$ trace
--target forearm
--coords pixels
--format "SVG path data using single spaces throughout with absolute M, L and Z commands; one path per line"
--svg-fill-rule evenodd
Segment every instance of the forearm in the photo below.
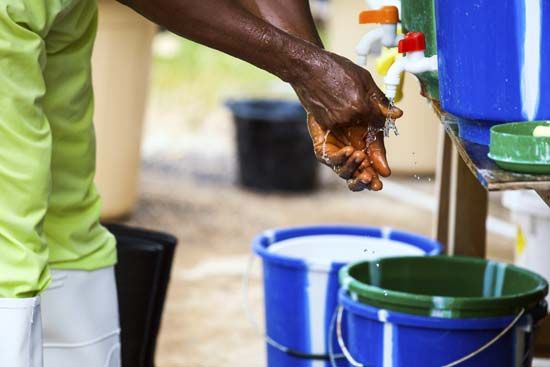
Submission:
M 156 23 L 165 27 L 171 31 L 184 37 L 234 56 L 262 68 L 286 81 L 291 81 L 305 72 L 307 61 L 312 53 L 316 53 L 316 47 L 273 26 L 253 14 L 237 1 L 231 0 L 118 0 L 122 3 L 130 7 Z
M 248 10 L 269 23 L 288 33 L 322 47 L 323 45 L 314 22 L 308 0 L 239 0 Z

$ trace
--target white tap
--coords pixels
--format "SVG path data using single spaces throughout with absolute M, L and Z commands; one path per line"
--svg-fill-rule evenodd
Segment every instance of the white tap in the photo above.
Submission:
M 390 100 L 394 98 L 401 80 L 401 74 L 404 72 L 409 72 L 413 74 L 419 74 L 425 72 L 434 71 L 438 71 L 438 65 L 437 54 L 426 58 L 425 53 L 426 46 L 424 34 L 420 32 L 410 32 L 398 43 L 399 53 L 405 53 L 404 57 L 398 58 L 390 68 L 384 80 L 386 97 Z
M 360 41 L 356 48 L 356 52 L 358 56 L 357 63 L 360 65 L 366 65 L 368 55 L 378 48 L 380 44 L 386 47 L 395 47 L 403 37 L 401 35 L 397 35 L 397 25 L 399 21 L 399 12 L 397 7 L 393 6 L 385 6 L 379 9 L 364 11 L 359 15 L 359 22 L 362 24 L 371 24 L 373 23 L 380 24 L 380 26 L 366 34 Z

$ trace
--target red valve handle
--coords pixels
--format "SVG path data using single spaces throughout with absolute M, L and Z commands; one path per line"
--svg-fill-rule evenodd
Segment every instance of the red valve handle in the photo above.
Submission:
M 398 46 L 398 53 L 405 53 L 417 51 L 426 51 L 426 43 L 424 34 L 421 32 L 409 32 L 403 39 L 399 41 Z

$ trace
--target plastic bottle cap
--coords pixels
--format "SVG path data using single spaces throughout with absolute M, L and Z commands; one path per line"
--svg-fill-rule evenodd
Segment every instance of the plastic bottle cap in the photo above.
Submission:
M 399 21 L 399 17 L 398 8 L 394 6 L 385 6 L 378 10 L 372 10 L 364 11 L 359 14 L 359 24 L 370 24 L 374 23 L 379 24 L 397 24 Z
M 399 41 L 398 46 L 398 53 L 405 53 L 417 51 L 424 51 L 426 48 L 426 43 L 424 34 L 421 32 L 410 32 L 406 34 L 405 38 Z

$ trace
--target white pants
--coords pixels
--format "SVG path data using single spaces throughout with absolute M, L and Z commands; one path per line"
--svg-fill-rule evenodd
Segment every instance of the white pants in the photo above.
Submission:
M 91 271 L 69 270 L 52 270 L 53 282 L 42 296 L 42 307 L 44 367 L 120 367 L 120 333 L 117 294 L 114 271 L 113 267 Z
M 120 367 L 120 335 L 118 307 L 114 267 L 91 271 L 53 271 L 54 281 L 42 296 L 30 298 L 0 298 L 0 367 Z
M 40 297 L 15 299 L 5 298 L 0 299 L 0 366 L 13 367 L 42 367 L 42 333 L 40 311 Z

